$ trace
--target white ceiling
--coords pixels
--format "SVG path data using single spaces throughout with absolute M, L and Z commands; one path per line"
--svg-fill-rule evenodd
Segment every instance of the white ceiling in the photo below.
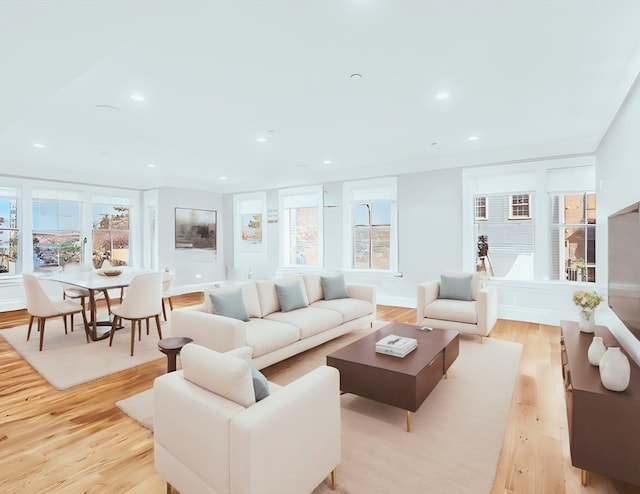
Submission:
M 172 186 L 231 192 L 444 168 L 594 152 L 640 70 L 640 1 L 348 1 L 55 1 L 0 1 L 0 172 L 4 174 L 147 189 Z M 142 103 L 129 99 L 132 92 L 146 96 Z M 434 98 L 442 90 L 451 94 L 445 101 Z M 362 73 L 360 81 L 349 78 L 352 73 Z M 100 109 L 96 105 L 111 105 L 118 110 Z M 258 136 L 268 136 L 268 142 L 255 142 Z

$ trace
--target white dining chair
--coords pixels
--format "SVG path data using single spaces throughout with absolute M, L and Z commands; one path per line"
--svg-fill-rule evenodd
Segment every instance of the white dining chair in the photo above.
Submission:
M 114 316 L 110 337 L 109 346 L 112 346 L 113 339 L 117 328 L 121 325 L 122 319 L 131 320 L 131 356 L 135 355 L 134 354 L 135 330 L 138 326 L 138 339 L 141 340 L 142 330 L 142 320 L 147 320 L 151 318 L 155 318 L 159 338 L 162 339 L 162 336 L 159 316 L 162 311 L 162 272 L 154 272 L 136 275 L 130 283 L 123 301 L 120 305 L 112 307 L 112 313 Z
M 37 277 L 31 274 L 23 273 L 23 277 L 27 306 L 27 310 L 30 316 L 27 337 L 27 342 L 29 339 L 34 319 L 38 319 L 39 343 L 39 351 L 43 350 L 45 323 L 48 318 L 57 317 L 62 317 L 64 321 L 65 334 L 67 334 L 67 316 L 71 316 L 71 324 L 73 327 L 73 315 L 78 313 L 82 314 L 87 342 L 89 344 L 89 339 L 88 326 L 85 312 L 82 306 L 74 302 L 68 300 L 64 300 L 55 302 L 50 299 L 43 289 Z
M 176 276 L 175 272 L 171 272 L 166 271 L 163 272 L 162 289 L 162 311 L 165 322 L 167 319 L 165 304 L 165 302 L 169 302 L 170 310 L 173 311 L 173 306 L 171 297 L 171 293 L 174 282 Z

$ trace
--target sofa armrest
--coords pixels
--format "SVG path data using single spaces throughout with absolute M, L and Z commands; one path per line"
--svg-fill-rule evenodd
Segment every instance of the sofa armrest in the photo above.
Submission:
M 425 310 L 426 306 L 437 299 L 439 295 L 440 282 L 436 280 L 418 284 L 417 289 L 417 325 L 423 325 L 423 320 L 426 316 Z
M 171 336 L 181 336 L 190 338 L 196 343 L 219 352 L 225 352 L 239 347 L 246 346 L 246 339 L 245 322 L 236 319 L 188 308 L 173 311 L 171 317 Z
M 369 302 L 375 306 L 376 304 L 376 287 L 373 285 L 355 284 L 347 285 L 347 293 L 350 298 L 354 298 L 362 300 Z
M 497 321 L 497 289 L 493 286 L 489 286 L 482 289 L 478 290 L 476 304 L 478 320 L 478 326 L 480 330 L 484 335 L 488 335 Z
M 310 492 L 339 464 L 341 455 L 341 436 L 339 374 L 334 367 L 321 366 L 286 386 L 232 418 L 230 426 L 231 492 Z

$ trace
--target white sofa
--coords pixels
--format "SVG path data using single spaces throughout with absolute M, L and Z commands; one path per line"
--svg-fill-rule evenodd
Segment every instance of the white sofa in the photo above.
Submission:
M 261 280 L 223 286 L 205 290 L 203 304 L 173 311 L 171 325 L 172 335 L 188 337 L 203 346 L 222 352 L 247 345 L 253 349 L 253 363 L 259 370 L 356 329 L 360 329 L 372 323 L 376 315 L 375 287 L 367 285 L 346 285 L 347 298 L 325 300 L 321 275 L 299 275 L 270 280 Z M 211 294 L 224 294 L 240 289 L 249 318 L 248 322 L 214 313 Z M 290 284 L 298 282 L 307 306 L 286 312 L 281 311 L 276 285 Z
M 493 287 L 480 288 L 478 274 L 470 273 L 443 273 L 441 279 L 418 284 L 417 289 L 417 321 L 418 325 L 458 331 L 467 334 L 478 335 L 482 344 L 482 338 L 488 336 L 497 320 L 497 290 Z M 464 296 L 452 298 L 460 294 L 443 293 L 444 297 L 441 298 L 441 283 L 445 277 L 446 281 L 458 278 L 470 279 L 468 298 Z
M 154 381 L 154 459 L 156 471 L 168 482 L 167 493 L 174 487 L 182 494 L 254 494 L 309 493 L 331 474 L 331 486 L 335 488 L 335 470 L 341 458 L 341 442 L 339 374 L 335 368 L 321 366 L 283 387 L 262 380 L 261 384 L 270 387 L 270 395 L 255 403 L 252 374 L 247 361 L 251 358 L 251 349 L 246 347 L 222 354 L 190 342 L 181 350 L 183 369 L 160 376 Z

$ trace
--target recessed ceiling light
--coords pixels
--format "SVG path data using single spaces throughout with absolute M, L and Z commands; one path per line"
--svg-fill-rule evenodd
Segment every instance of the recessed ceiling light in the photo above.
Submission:
M 45 145 L 40 143 L 35 143 L 34 142 L 33 147 L 43 149 L 41 148 L 45 148 Z
M 350 79 L 355 80 L 359 80 L 363 78 L 363 75 L 359 73 L 354 73 L 350 75 Z
M 267 142 L 267 138 L 265 137 L 259 137 L 255 139 L 257 140 L 256 141 L 260 143 L 262 143 Z
M 143 95 L 136 93 L 130 95 L 130 99 L 134 100 L 135 101 L 144 101 L 145 99 L 145 97 Z
M 473 136 L 469 136 L 468 139 L 470 141 L 476 141 L 480 138 L 478 136 L 472 135 Z
M 151 163 L 150 163 L 146 165 L 146 167 L 151 168 L 155 168 L 156 166 L 155 164 Z
M 219 180 L 223 181 L 227 180 L 227 177 L 225 176 L 221 176 L 220 175 Z
M 444 100 L 449 98 L 450 94 L 446 92 L 441 92 L 436 95 L 436 99 L 440 100 Z
M 332 161 L 330 160 L 325 160 L 324 159 L 323 164 L 328 165 L 332 164 Z

